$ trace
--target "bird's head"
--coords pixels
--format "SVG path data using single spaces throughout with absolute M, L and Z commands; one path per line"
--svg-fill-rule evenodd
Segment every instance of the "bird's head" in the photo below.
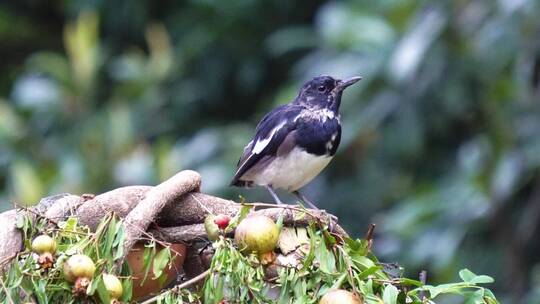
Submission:
M 357 76 L 342 80 L 336 79 L 330 76 L 318 76 L 307 82 L 303 85 L 295 101 L 296 102 L 312 108 L 327 108 L 336 111 L 339 109 L 342 93 L 346 88 L 363 78 L 358 76 Z

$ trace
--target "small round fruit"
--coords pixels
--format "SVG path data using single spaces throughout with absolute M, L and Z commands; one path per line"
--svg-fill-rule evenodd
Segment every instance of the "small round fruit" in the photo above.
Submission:
M 236 229 L 234 238 L 241 251 L 248 253 L 252 253 L 252 252 L 260 254 L 266 253 L 272 251 L 276 248 L 279 237 L 279 229 L 272 219 L 266 216 L 260 215 L 253 215 L 242 220 Z
M 63 269 L 64 275 L 67 281 L 71 282 L 75 282 L 76 278 L 86 278 L 90 279 L 93 277 L 95 270 L 95 265 L 93 261 L 87 256 L 82 254 L 78 254 L 70 257 L 64 264 Z
M 230 217 L 227 215 L 223 214 L 219 214 L 214 218 L 214 222 L 218 227 L 219 229 L 224 230 L 228 226 L 230 221 Z
M 205 230 L 207 234 L 208 239 L 211 241 L 216 241 L 219 237 L 219 228 L 214 221 L 215 220 L 215 216 L 211 214 L 207 216 L 206 217 L 204 223 Z
M 109 292 L 111 298 L 117 299 L 121 297 L 123 292 L 123 287 L 121 282 L 115 275 L 109 274 L 103 274 L 103 281 L 106 288 Z
M 51 254 L 55 252 L 56 248 L 56 243 L 54 239 L 47 235 L 38 235 L 32 242 L 31 247 L 33 252 L 40 254 L 47 252 Z
M 340 289 L 334 289 L 329 291 L 323 296 L 319 302 L 319 304 L 362 304 L 362 301 L 360 297 L 348 291 Z

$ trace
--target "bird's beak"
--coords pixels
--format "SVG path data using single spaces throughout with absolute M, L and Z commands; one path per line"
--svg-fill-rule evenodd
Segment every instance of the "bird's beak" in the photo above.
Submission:
M 335 89 L 339 92 L 352 85 L 362 79 L 363 78 L 359 76 L 355 76 L 344 80 L 339 81 L 338 84 Z

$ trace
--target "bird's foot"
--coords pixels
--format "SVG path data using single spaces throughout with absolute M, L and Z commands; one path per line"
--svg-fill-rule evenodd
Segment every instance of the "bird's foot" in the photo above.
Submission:
M 315 205 L 317 204 L 312 203 L 309 199 L 300 192 L 298 190 L 292 192 L 303 204 L 307 205 L 310 209 L 319 210 L 321 210 Z
M 337 223 L 339 219 L 338 217 L 332 214 L 327 212 L 324 210 L 322 211 L 330 218 L 331 222 L 333 222 Z
M 316 210 L 318 219 L 323 223 L 328 225 L 330 231 L 333 231 L 338 222 L 339 218 L 336 216 L 328 212 L 324 209 L 315 208 L 311 208 Z M 305 208 L 305 206 L 301 205 L 302 206 Z
M 333 231 L 338 222 L 338 217 L 332 214 L 327 212 L 326 210 L 320 209 L 319 211 L 321 212 L 325 219 L 325 221 L 328 225 L 329 231 Z

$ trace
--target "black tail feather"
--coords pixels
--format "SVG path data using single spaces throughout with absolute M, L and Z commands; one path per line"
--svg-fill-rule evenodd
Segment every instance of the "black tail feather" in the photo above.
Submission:
M 229 186 L 244 187 L 250 187 L 254 184 L 253 183 L 252 181 L 246 181 L 235 179 L 233 179 L 229 185 Z

